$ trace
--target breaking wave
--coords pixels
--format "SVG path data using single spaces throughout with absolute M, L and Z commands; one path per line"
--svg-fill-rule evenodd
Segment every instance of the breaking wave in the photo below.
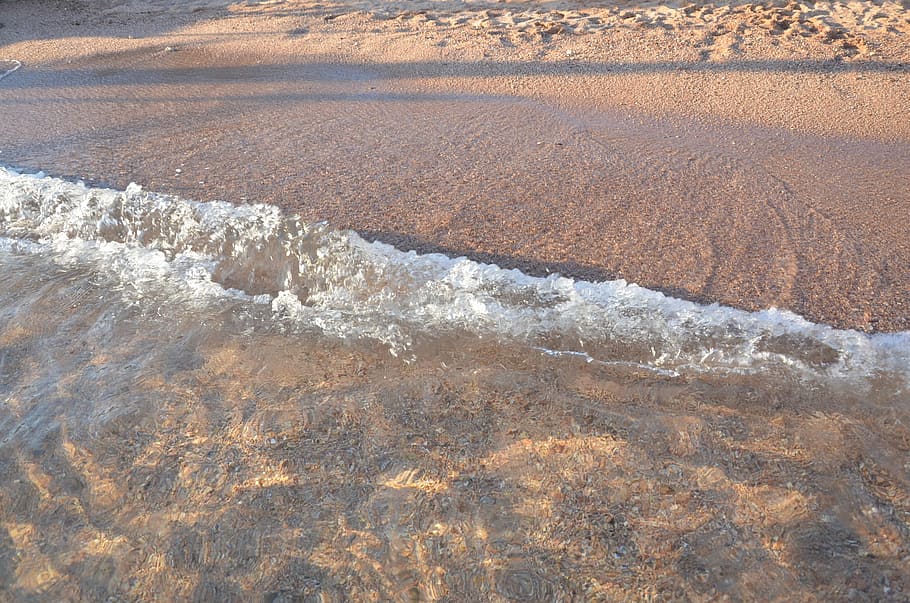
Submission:
M 134 183 L 123 191 L 95 188 L 37 174 L 31 175 L 0 167 L 0 249 L 8 253 L 48 254 L 58 263 L 89 266 L 115 278 L 124 291 L 138 300 L 165 290 L 193 302 L 208 303 L 229 297 L 267 309 L 268 320 L 293 328 L 316 329 L 331 337 L 381 342 L 395 355 L 411 358 L 417 341 L 433 341 L 451 334 L 495 339 L 536 349 L 548 355 L 575 356 L 592 363 L 631 365 L 670 376 L 691 372 L 760 372 L 786 370 L 828 379 L 867 379 L 883 375 L 898 379 L 904 389 L 910 377 L 910 332 L 870 335 L 813 323 L 785 310 L 751 312 L 681 300 L 620 280 L 593 283 L 552 275 L 543 279 L 462 258 L 401 251 L 383 243 L 366 241 L 353 232 L 337 230 L 324 223 L 307 224 L 271 205 L 235 205 L 224 202 L 195 202 L 144 190 Z

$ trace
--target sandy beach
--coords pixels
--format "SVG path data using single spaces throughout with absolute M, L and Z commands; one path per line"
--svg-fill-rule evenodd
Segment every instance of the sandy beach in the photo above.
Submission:
M 557 272 L 590 280 L 621 278 L 680 297 L 748 309 L 786 308 L 815 321 L 869 332 L 910 329 L 910 223 L 900 218 L 910 210 L 910 87 L 907 12 L 898 3 L 732 4 L 710 5 L 434 2 L 396 3 L 184 2 L 178 10 L 167 2 L 5 2 L 0 10 L 2 57 L 23 63 L 0 84 L 4 118 L 2 162 L 122 188 L 133 180 L 150 189 L 202 200 L 266 202 L 408 249 L 463 255 L 536 274 Z
M 906 2 L 689 2 L 230 0 L 0 0 L 0 164 L 50 178 L 0 171 L 0 601 L 906 601 L 910 595 L 910 367 L 906 361 L 910 311 L 910 11 Z M 373 242 L 522 270 L 396 252 Z

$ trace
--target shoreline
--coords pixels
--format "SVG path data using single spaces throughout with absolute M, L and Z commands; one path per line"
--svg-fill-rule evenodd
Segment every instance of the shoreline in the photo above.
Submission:
M 764 10 L 772 20 L 786 17 L 781 8 L 734 4 L 719 18 L 644 5 L 629 19 L 608 4 L 582 19 L 568 9 L 550 20 L 563 29 L 547 34 L 537 25 L 506 24 L 522 11 L 413 12 L 386 19 L 288 1 L 271 6 L 189 11 L 175 16 L 130 13 L 130 3 L 60 16 L 51 4 L 0 7 L 0 57 L 23 61 L 23 67 L 0 83 L 0 94 L 13 124 L 0 140 L 0 162 L 121 188 L 133 180 L 152 190 L 204 201 L 263 202 L 406 249 L 445 252 L 541 275 L 554 271 L 585 280 L 623 279 L 682 298 L 752 310 L 776 306 L 833 326 L 873 332 L 910 330 L 910 227 L 895 218 L 910 210 L 910 120 L 900 119 L 910 107 L 910 50 L 904 30 L 833 28 L 843 35 L 775 34 L 763 20 L 739 28 Z M 741 46 L 736 54 L 704 54 L 733 35 Z M 40 16 L 27 28 L 9 21 L 17 10 Z M 723 26 L 725 33 L 697 42 L 692 31 Z M 67 21 L 62 39 L 40 39 Z M 880 22 L 900 19 L 885 6 Z M 804 28 L 815 21 L 802 15 L 793 22 Z M 599 18 L 602 29 L 582 31 Z
M 20 60 L 23 66 L 0 81 L 0 164 L 51 174 L 41 178 L 0 170 L 0 600 L 371 601 L 904 600 L 910 592 L 910 380 L 910 94 L 906 12 L 893 3 L 680 5 L 502 1 L 248 0 L 162 0 L 0 1 L 0 74 Z M 335 227 L 408 249 L 444 252 L 539 274 L 555 271 L 592 280 L 624 278 L 647 287 L 540 279 L 463 260 L 401 252 Z M 745 309 L 784 306 L 815 322 L 779 310 L 753 313 L 665 298 L 652 291 Z M 831 322 L 885 334 L 833 330 Z

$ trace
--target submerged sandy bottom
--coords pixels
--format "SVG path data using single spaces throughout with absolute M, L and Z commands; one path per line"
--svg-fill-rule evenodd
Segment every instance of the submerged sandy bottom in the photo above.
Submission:
M 305 600 L 570 600 L 689 599 L 834 600 L 854 596 L 898 601 L 910 593 L 906 569 L 910 553 L 907 407 L 881 383 L 857 390 L 778 374 L 656 378 L 648 372 L 585 363 L 469 338 L 439 338 L 417 348 L 417 361 L 407 364 L 367 345 L 352 345 L 280 326 L 258 307 L 237 300 L 203 303 L 148 289 L 139 300 L 104 272 L 56 262 L 41 254 L 4 253 L 0 262 L 7 285 L 0 293 L 0 393 L 5 400 L 0 416 L 0 579 L 12 600 Z

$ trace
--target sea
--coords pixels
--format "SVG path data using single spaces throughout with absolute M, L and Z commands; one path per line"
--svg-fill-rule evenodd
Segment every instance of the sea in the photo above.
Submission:
M 460 257 L 404 251 L 264 204 L 195 201 L 133 185 L 116 190 L 0 167 L 0 590 L 10 600 L 297 600 L 713 600 L 729 596 L 865 593 L 873 601 L 910 596 L 907 570 L 910 536 L 910 332 L 871 334 L 816 324 L 783 309 L 749 311 L 682 300 L 621 280 L 588 282 L 554 274 L 543 278 Z

